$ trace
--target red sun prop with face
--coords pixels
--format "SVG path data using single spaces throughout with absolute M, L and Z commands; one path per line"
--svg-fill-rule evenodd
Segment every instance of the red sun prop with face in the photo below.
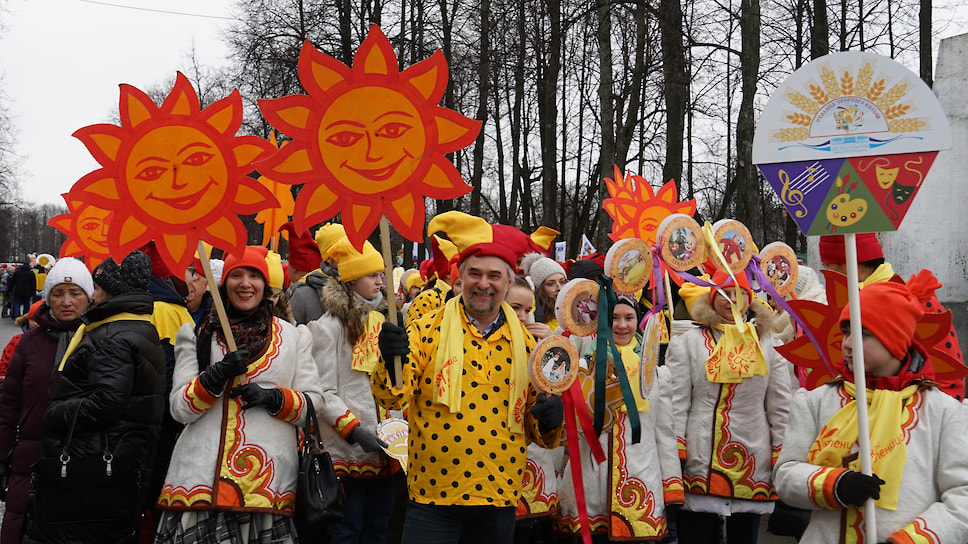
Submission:
M 424 217 L 424 197 L 447 199 L 459 197 L 471 190 L 445 155 L 463 148 L 476 139 L 481 123 L 438 105 L 448 82 L 447 62 L 440 51 L 400 73 L 391 44 L 379 28 L 372 24 L 368 36 L 357 51 L 352 68 L 321 52 L 307 41 L 302 48 L 298 66 L 299 79 L 308 94 L 258 101 L 265 118 L 281 132 L 294 139 L 258 167 L 269 178 L 292 185 L 306 183 L 295 202 L 293 220 L 299 232 L 340 213 L 348 239 L 359 249 L 384 214 L 401 234 L 414 241 L 422 240 Z
M 235 136 L 242 122 L 242 102 L 238 90 L 202 110 L 197 94 L 185 76 L 179 72 L 171 92 L 159 108 L 144 92 L 129 85 L 121 85 L 120 108 L 121 125 L 100 124 L 84 127 L 73 134 L 84 144 L 102 167 L 82 177 L 70 190 L 69 199 L 89 204 L 115 213 L 108 230 L 107 242 L 112 255 L 125 255 L 154 239 L 162 258 L 171 270 L 184 270 L 192 260 L 200 239 L 233 253 L 241 253 L 246 243 L 246 231 L 236 214 L 246 215 L 279 206 L 271 192 L 247 174 L 253 170 L 252 163 L 270 155 L 275 149 L 270 143 L 256 136 Z
M 678 202 L 678 192 L 675 182 L 671 180 L 664 185 L 655 193 L 650 183 L 643 177 L 629 173 L 623 178 L 621 170 L 615 165 L 614 179 L 604 178 L 610 197 L 603 202 L 603 208 L 613 220 L 613 230 L 608 236 L 614 241 L 630 238 L 640 238 L 651 244 L 656 244 L 656 232 L 660 223 L 668 216 L 675 213 L 681 213 L 691 216 L 696 212 L 696 199 Z
M 111 222 L 112 212 L 97 207 L 86 203 L 73 201 L 63 194 L 69 213 L 56 216 L 49 220 L 48 224 L 56 228 L 68 236 L 67 240 L 62 244 L 60 251 L 60 257 L 75 257 L 82 258 L 91 271 L 111 255 L 108 245 L 108 226 Z

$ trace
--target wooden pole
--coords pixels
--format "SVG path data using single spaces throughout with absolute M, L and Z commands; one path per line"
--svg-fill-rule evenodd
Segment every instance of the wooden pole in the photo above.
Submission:
M 395 298 L 396 294 L 393 289 L 393 265 L 392 254 L 390 246 L 389 222 L 385 215 L 380 220 L 381 251 L 385 264 L 385 274 L 387 289 L 387 295 L 388 313 L 387 320 L 394 325 L 399 325 L 397 318 L 396 302 Z M 396 386 L 400 388 L 403 384 L 402 362 L 400 356 L 394 356 L 394 367 L 396 378 Z
M 197 254 L 202 264 L 204 272 L 213 300 L 213 305 L 216 310 L 229 351 L 237 351 L 237 346 L 229 324 L 226 311 L 213 275 L 209 256 L 205 250 L 203 242 L 199 238 L 197 250 Z
M 855 234 L 845 234 L 846 269 L 849 305 L 850 329 L 855 390 L 855 403 L 857 412 L 859 458 L 862 474 L 872 475 L 872 467 L 869 422 L 866 395 L 866 384 L 861 315 L 859 297 L 859 283 L 856 238 Z M 876 542 L 875 500 L 869 497 L 865 502 L 863 518 L 868 542 Z

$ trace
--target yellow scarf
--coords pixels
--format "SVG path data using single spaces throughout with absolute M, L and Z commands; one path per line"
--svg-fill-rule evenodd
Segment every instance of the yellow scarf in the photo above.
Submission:
M 109 317 L 103 320 L 89 324 L 82 324 L 76 331 L 72 337 L 57 370 L 63 371 L 65 364 L 69 358 L 77 348 L 84 336 L 87 330 L 93 330 L 102 325 L 113 322 L 125 320 L 133 320 L 151 322 L 151 316 L 144 314 L 136 314 L 128 312 L 123 312 Z
M 757 337 L 755 327 L 752 323 L 737 321 L 737 324 L 717 324 L 712 326 L 723 333 L 705 364 L 707 380 L 716 383 L 741 383 L 743 379 L 758 375 L 767 375 L 769 371 Z
M 863 288 L 871 284 L 889 281 L 894 275 L 893 266 L 889 263 L 885 262 L 876 268 L 868 278 L 861 282 L 859 282 L 859 287 Z
M 376 364 L 379 362 L 379 354 L 378 337 L 386 318 L 383 314 L 377 311 L 369 311 L 364 333 L 360 340 L 353 346 L 351 368 L 356 371 L 371 373 Z
M 459 295 L 446 302 L 442 311 L 438 345 L 435 361 L 435 381 L 434 401 L 448 406 L 450 413 L 459 413 L 461 408 L 462 377 L 463 371 L 464 335 L 462 325 L 462 310 Z M 510 329 L 512 358 L 509 399 L 508 426 L 512 433 L 523 433 L 524 409 L 526 399 L 527 369 L 528 358 L 523 326 L 512 309 L 506 302 L 502 302 L 501 309 L 504 313 L 507 325 Z
M 871 433 L 872 470 L 886 483 L 881 486 L 880 498 L 874 502 L 878 507 L 896 511 L 900 484 L 906 459 L 906 448 L 905 433 L 902 427 L 902 417 L 905 403 L 918 391 L 918 385 L 911 385 L 899 391 L 867 389 L 867 401 L 869 405 L 869 425 Z M 848 455 L 858 439 L 858 431 L 856 411 L 856 400 L 852 400 L 831 417 L 821 430 L 808 455 L 807 461 L 816 465 L 832 467 L 842 467 L 844 458 Z M 845 381 L 843 385 L 848 395 L 855 399 L 855 384 Z M 860 472 L 859 459 L 849 462 L 849 468 Z
M 643 397 L 641 385 L 641 356 L 634 351 L 638 345 L 638 341 L 634 336 L 629 343 L 623 346 L 618 346 L 618 350 L 630 384 L 631 384 L 637 411 L 642 412 L 649 412 L 649 399 Z M 622 409 L 627 409 L 623 403 Z

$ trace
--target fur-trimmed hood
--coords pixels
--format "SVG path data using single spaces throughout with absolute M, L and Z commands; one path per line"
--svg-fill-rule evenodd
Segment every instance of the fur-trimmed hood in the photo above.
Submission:
M 699 297 L 693 304 L 691 310 L 691 318 L 699 325 L 706 328 L 710 328 L 714 325 L 724 323 L 723 319 L 719 315 L 714 308 L 708 296 L 704 295 Z M 754 312 L 756 330 L 759 337 L 772 331 L 773 315 L 771 309 L 765 304 L 755 299 L 750 302 L 750 309 Z
M 365 323 L 367 314 L 371 309 L 357 297 L 353 297 L 350 290 L 343 282 L 337 281 L 327 281 L 322 288 L 320 298 L 324 308 L 332 315 L 345 324 L 350 311 L 356 311 Z M 386 316 L 388 307 L 385 293 L 384 297 L 376 310 Z M 349 302 L 352 300 L 352 308 Z

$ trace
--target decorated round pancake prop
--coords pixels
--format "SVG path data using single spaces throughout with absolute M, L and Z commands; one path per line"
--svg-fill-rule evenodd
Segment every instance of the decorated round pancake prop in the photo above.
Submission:
M 605 390 L 605 407 L 603 429 L 607 430 L 618 421 L 618 413 L 625 406 L 624 399 L 619 380 L 615 377 L 614 364 L 611 354 L 607 354 L 608 373 Z M 588 368 L 579 368 L 577 380 L 580 385 L 585 403 L 590 416 L 594 413 L 595 399 L 595 376 L 594 361 L 588 361 Z M 578 434 L 584 434 L 583 429 L 579 427 Z
M 662 333 L 662 325 L 661 320 L 665 318 L 660 314 L 653 314 L 647 322 L 643 332 L 641 357 L 640 362 L 640 383 L 642 398 L 648 399 L 651 395 L 651 390 L 656 377 L 656 369 L 660 358 L 659 349 Z
M 38 255 L 36 260 L 37 264 L 46 268 L 50 268 L 55 264 L 56 260 L 54 256 L 47 253 L 43 253 Z
M 613 279 L 613 286 L 617 292 L 625 294 L 635 294 L 645 287 L 648 281 L 652 263 L 652 254 L 647 242 L 637 238 L 619 240 L 607 252 L 604 264 L 605 274 Z
M 671 214 L 661 222 L 657 231 L 657 237 L 661 259 L 669 266 L 678 271 L 686 271 L 699 266 L 706 258 L 706 249 L 701 227 L 692 217 L 684 214 Z
M 596 282 L 586 279 L 573 279 L 561 288 L 556 300 L 555 313 L 559 324 L 573 334 L 580 336 L 588 336 L 597 332 L 598 320 L 598 306 L 599 286 Z
M 389 418 L 377 424 L 377 436 L 386 443 L 387 447 L 383 449 L 388 456 L 398 461 L 405 473 L 407 469 L 408 459 L 408 439 L 409 429 L 407 420 L 399 418 Z
M 553 335 L 540 341 L 531 353 L 528 368 L 532 384 L 541 391 L 553 394 L 560 394 L 569 388 L 574 382 L 577 376 L 579 365 L 579 354 L 574 344 L 566 337 L 559 335 Z
M 739 221 L 731 219 L 723 219 L 713 224 L 714 238 L 731 272 L 737 274 L 744 270 L 748 266 L 754 251 L 754 245 L 752 237 L 747 227 Z M 722 270 L 722 263 L 710 252 L 709 258 L 715 267 Z
M 782 242 L 773 242 L 764 247 L 760 254 L 760 268 L 780 296 L 786 296 L 794 291 L 798 275 L 798 262 L 794 251 L 786 244 Z

